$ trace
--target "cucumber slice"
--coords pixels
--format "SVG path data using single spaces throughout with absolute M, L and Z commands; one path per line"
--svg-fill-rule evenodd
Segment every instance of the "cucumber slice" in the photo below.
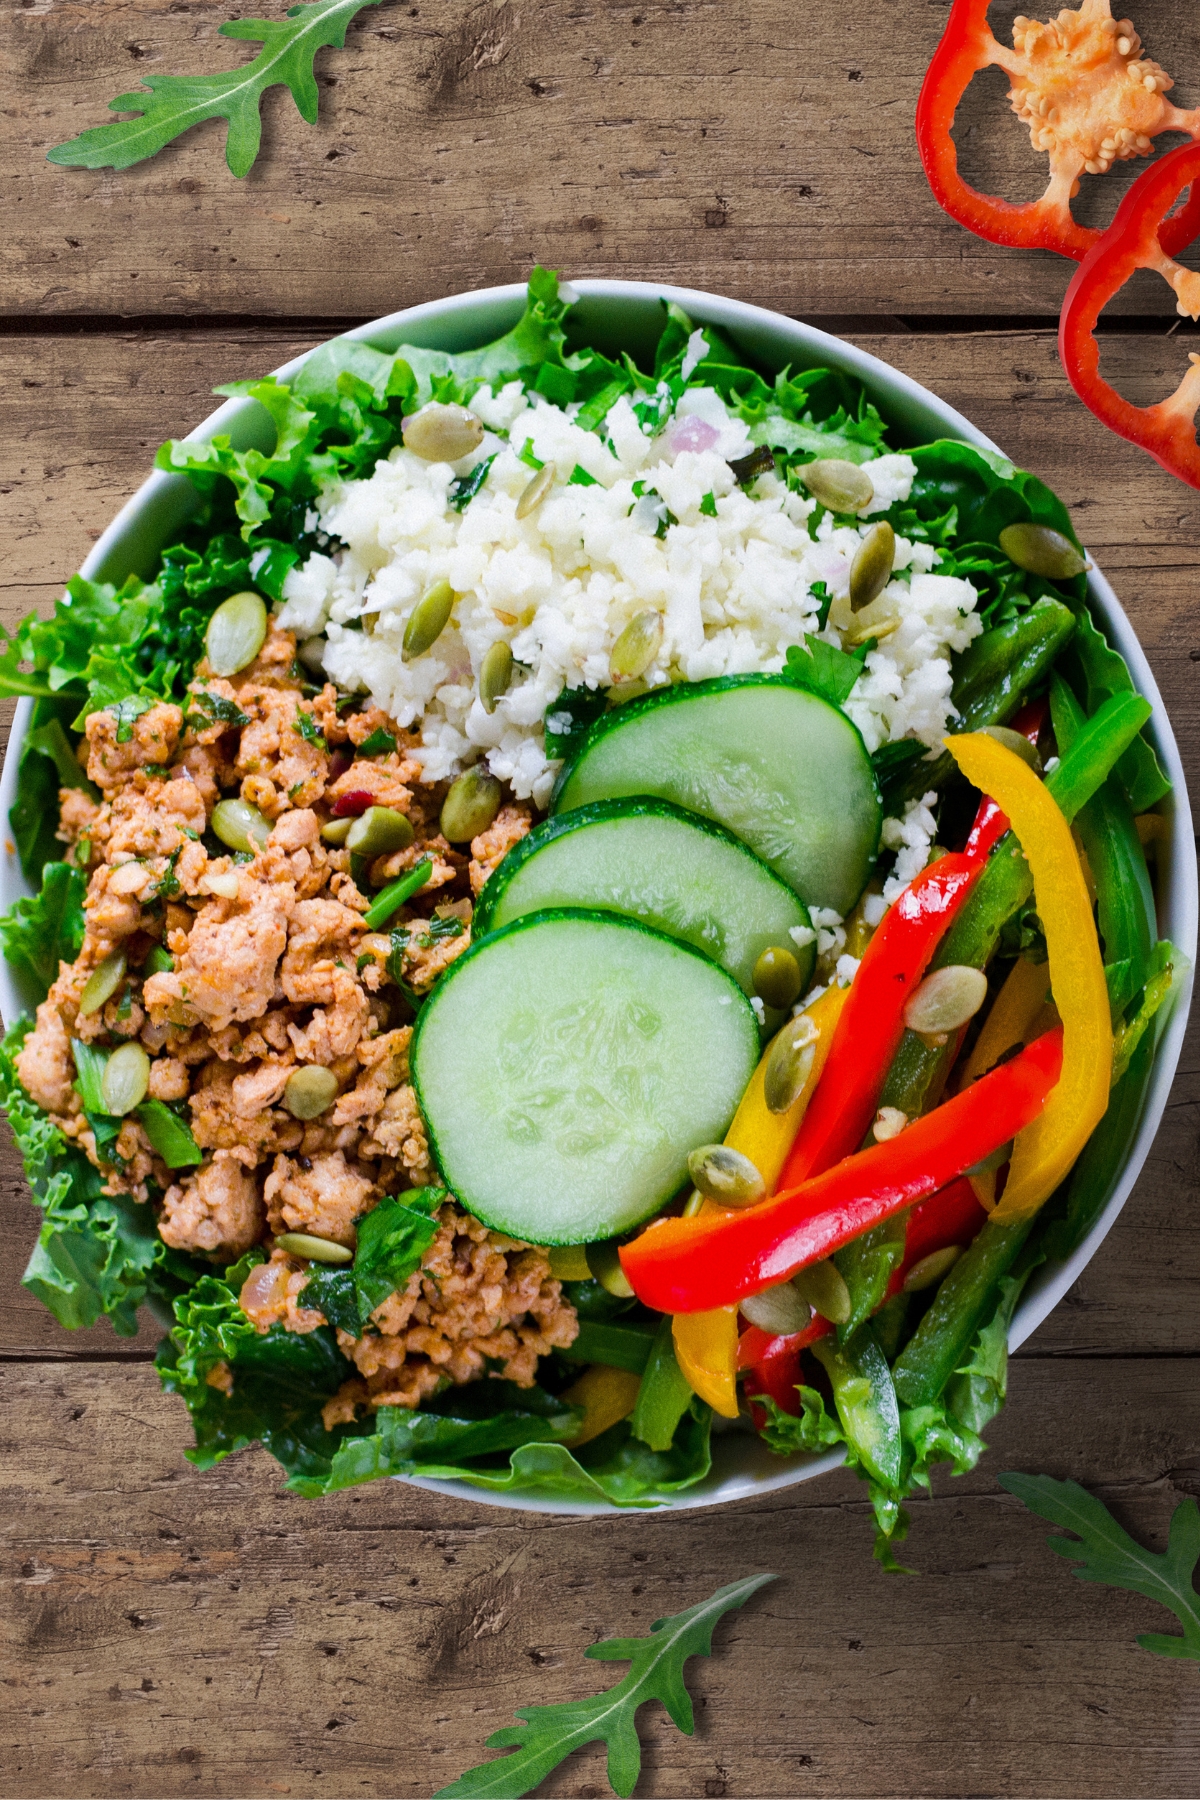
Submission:
M 882 815 L 878 786 L 861 736 L 845 714 L 817 696 L 772 676 L 750 675 L 677 686 L 660 695 L 647 695 L 608 712 L 591 727 L 573 762 L 561 775 L 553 809 L 559 814 L 598 800 L 638 795 L 666 798 L 720 823 L 744 841 L 808 903 L 847 913 L 861 893 L 877 854 Z
M 565 910 L 531 915 L 486 938 L 453 964 L 421 1011 L 411 1049 L 412 1073 L 433 1153 L 451 1191 L 483 1221 L 520 1239 L 544 1245 L 586 1242 L 615 1236 L 654 1213 L 685 1184 L 689 1150 L 721 1139 L 759 1058 L 759 1035 L 753 1011 L 732 977 L 690 947 L 613 913 Z
M 793 951 L 806 985 L 816 956 L 808 912 L 792 890 L 740 841 L 718 825 L 663 800 L 600 801 L 545 820 L 512 849 L 487 881 L 477 903 L 472 927 L 476 939 L 531 912 L 564 907 L 595 907 L 629 916 L 690 944 L 721 965 L 751 994 L 754 964 L 767 947 L 778 944 Z M 790 934 L 794 929 L 811 940 L 799 946 Z

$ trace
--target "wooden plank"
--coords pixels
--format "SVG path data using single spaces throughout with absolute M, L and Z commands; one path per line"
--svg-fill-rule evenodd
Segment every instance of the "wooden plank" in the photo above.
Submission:
M 1014 1370 L 1010 1403 L 981 1469 L 916 1503 L 906 1553 L 919 1579 L 885 1579 L 870 1558 L 871 1525 L 859 1482 L 841 1472 L 775 1495 L 697 1514 L 573 1520 L 494 1510 L 385 1482 L 312 1504 L 279 1492 L 274 1465 L 254 1451 L 202 1475 L 180 1462 L 181 1406 L 157 1394 L 149 1369 L 13 1368 L 3 1371 L 5 1460 L 4 1632 L 5 1796 L 427 1794 L 485 1756 L 484 1739 L 521 1705 L 588 1696 L 620 1674 L 582 1659 L 589 1642 L 634 1632 L 742 1574 L 773 1569 L 783 1578 L 720 1628 L 715 1660 L 690 1664 L 700 1728 L 684 1739 L 656 1707 L 642 1713 L 648 1752 L 641 1791 L 663 1795 L 1112 1794 L 1182 1800 L 1200 1790 L 1200 1701 L 1191 1667 L 1137 1651 L 1134 1634 L 1175 1628 L 1152 1602 L 1078 1583 L 1044 1545 L 1045 1526 L 996 1489 L 995 1472 L 1012 1466 L 1070 1475 L 1101 1491 L 1143 1543 L 1161 1549 L 1172 1506 L 1194 1488 L 1200 1405 L 1191 1361 L 1028 1362 Z M 588 1750 L 547 1782 L 544 1794 L 604 1794 L 602 1758 Z
M 285 92 L 267 100 L 263 156 L 248 180 L 235 182 L 222 162 L 223 126 L 206 124 L 150 162 L 121 173 L 64 169 L 44 162 L 51 146 L 107 119 L 107 102 L 146 74 L 196 74 L 235 67 L 251 53 L 215 35 L 229 0 L 74 1 L 69 7 L 6 0 L 3 63 L 5 153 L 0 159 L 9 255 L 3 312 L 363 317 L 454 291 L 522 279 L 535 259 L 584 274 L 667 280 L 808 313 L 1056 314 L 1070 269 L 1061 259 L 985 245 L 942 215 L 928 192 L 916 153 L 911 120 L 921 80 L 945 18 L 946 6 L 888 7 L 867 31 L 856 8 L 798 9 L 787 0 L 553 0 L 520 9 L 509 0 L 386 5 L 356 20 L 345 51 L 320 54 L 320 126 L 304 126 Z M 993 74 L 972 95 L 959 130 L 965 172 L 987 189 L 1023 199 L 1045 182 L 1045 164 L 1005 105 L 1003 79 Z M 1137 22 L 1149 49 L 1173 70 L 1183 106 L 1200 96 L 1200 40 L 1179 30 L 1172 0 L 1141 0 Z M 1171 313 L 1173 297 L 1150 278 L 1119 301 L 1125 311 Z M 1110 216 L 1126 177 L 1113 174 L 1082 200 L 1085 215 Z

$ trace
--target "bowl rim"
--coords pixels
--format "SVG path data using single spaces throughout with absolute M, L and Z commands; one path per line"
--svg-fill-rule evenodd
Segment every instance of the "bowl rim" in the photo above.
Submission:
M 587 277 L 569 282 L 577 297 L 632 312 L 672 300 L 698 324 L 718 325 L 742 338 L 784 345 L 802 367 L 829 366 L 856 376 L 887 418 L 902 406 L 934 436 L 950 437 L 1005 456 L 1003 449 L 929 389 L 870 353 L 800 320 L 726 296 L 669 284 Z M 772 1456 L 755 1436 L 736 1430 L 715 1432 L 713 1468 L 702 1483 L 643 1508 L 619 1507 L 608 1502 L 558 1502 L 537 1497 L 493 1493 L 465 1481 L 421 1476 L 396 1477 L 421 1488 L 485 1506 L 564 1516 L 587 1516 L 697 1509 L 787 1488 L 840 1465 L 843 1452 L 784 1459 Z M 1171 939 L 1194 966 L 1200 896 L 1186 777 L 1166 708 L 1136 633 L 1108 580 L 1094 564 L 1088 575 L 1088 599 L 1154 710 L 1148 728 L 1172 783 L 1170 855 L 1159 898 L 1160 930 L 1165 913 Z M 1068 1260 L 1038 1269 L 1016 1308 L 1009 1335 L 1010 1351 L 1019 1347 L 1055 1307 L 1100 1247 L 1141 1174 L 1168 1101 L 1186 1030 L 1192 990 L 1191 968 L 1159 1044 L 1136 1131 L 1112 1193 L 1087 1235 Z M 333 335 L 390 348 L 418 337 L 445 336 L 447 324 L 479 343 L 517 319 L 525 303 L 526 283 L 513 283 L 424 302 Z M 92 580 L 128 570 L 131 539 L 150 510 L 177 501 L 182 519 L 192 490 L 185 477 L 155 470 L 119 511 L 82 564 L 81 573 Z M 17 705 L 0 779 L 0 817 L 6 820 L 15 798 L 17 767 L 34 704 L 27 697 Z M 231 398 L 187 434 L 189 442 L 248 427 L 258 408 L 252 400 Z M 29 892 L 8 834 L 0 862 L 0 905 Z M 23 1008 L 8 964 L 0 957 L 0 1015 L 10 1022 Z M 329 338 L 272 371 L 286 380 Z

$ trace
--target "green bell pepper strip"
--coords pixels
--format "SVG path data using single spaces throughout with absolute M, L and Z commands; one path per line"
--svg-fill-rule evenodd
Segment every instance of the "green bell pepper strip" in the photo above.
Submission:
M 902 1404 L 912 1407 L 933 1404 L 959 1367 L 1002 1278 L 1008 1274 L 1031 1231 L 1035 1220 L 1031 1217 L 1010 1225 L 994 1225 L 990 1219 L 946 1276 L 912 1338 L 896 1358 L 892 1372 L 896 1392 Z
M 957 710 L 956 732 L 970 732 L 988 725 L 1004 724 L 1017 713 L 1030 690 L 1043 680 L 1075 630 L 1075 615 L 1063 603 L 1043 597 L 1010 622 L 985 631 L 956 661 L 951 697 Z M 943 784 L 953 770 L 952 759 L 945 753 L 934 762 L 919 761 L 897 790 L 901 799 L 915 798 Z
M 693 1399 L 693 1391 L 679 1367 L 673 1344 L 671 1315 L 664 1315 L 655 1334 L 630 1422 L 632 1434 L 656 1452 L 670 1449 L 677 1428 Z
M 1146 985 L 1156 933 L 1156 913 L 1148 869 L 1132 812 L 1119 778 L 1113 773 L 1078 812 L 1077 826 L 1094 880 L 1114 1024 L 1119 1022 L 1129 1003 Z M 1067 683 L 1056 673 L 1051 682 L 1051 715 L 1060 754 L 1067 755 L 1089 726 L 1082 707 Z M 1143 702 L 1147 718 L 1150 713 L 1149 703 Z
M 893 1493 L 900 1484 L 902 1453 L 899 1405 L 891 1371 L 869 1323 L 864 1323 L 844 1345 L 837 1346 L 830 1335 L 815 1342 L 810 1348 L 828 1374 L 838 1415 L 849 1445 L 870 1477 Z
M 1006 923 L 1032 895 L 1032 877 L 1016 837 L 1009 832 L 997 844 L 987 864 L 931 961 L 931 970 L 955 964 L 986 968 Z M 1135 694 L 1115 694 L 1083 727 L 1056 769 L 1046 779 L 1046 785 L 1068 821 L 1073 819 L 1098 791 L 1149 715 L 1148 703 Z M 944 1047 L 932 1047 L 916 1034 L 906 1031 L 884 1084 L 879 1104 L 900 1108 L 910 1119 L 928 1110 L 939 1098 L 957 1047 L 953 1035 Z

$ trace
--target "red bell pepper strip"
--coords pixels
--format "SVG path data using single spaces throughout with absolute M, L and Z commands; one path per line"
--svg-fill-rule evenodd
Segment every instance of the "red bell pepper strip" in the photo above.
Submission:
M 930 1254 L 953 1245 L 970 1245 L 988 1217 L 968 1180 L 961 1176 L 945 1188 L 913 1207 L 908 1220 L 903 1260 L 891 1277 L 886 1295 L 889 1299 L 901 1290 L 909 1270 Z
M 943 210 L 977 235 L 999 245 L 1045 248 L 1080 261 L 1101 235 L 1076 223 L 1069 206 L 1083 173 L 1104 174 L 1116 162 L 1150 153 L 1152 136 L 1166 129 L 1200 135 L 1200 114 L 1182 112 L 1163 98 L 1173 81 L 1160 66 L 1143 57 L 1139 40 L 1127 21 L 1113 22 L 1108 0 L 1083 0 L 1078 12 L 1062 11 L 1048 24 L 1022 18 L 1013 21 L 1013 49 L 1000 45 L 987 24 L 989 0 L 954 0 L 944 34 L 927 72 L 916 111 L 916 142 L 931 189 Z M 975 73 L 997 64 L 1010 76 L 1012 108 L 1029 127 L 1034 150 L 1048 152 L 1051 180 L 1037 201 L 1015 205 L 974 189 L 960 176 L 951 131 L 956 109 Z M 1188 204 L 1192 235 L 1200 224 L 1200 195 L 1194 192 Z M 1190 240 L 1177 236 L 1177 248 Z
M 758 1395 L 765 1395 L 774 1400 L 780 1409 L 794 1416 L 799 1416 L 800 1406 L 796 1389 L 803 1379 L 801 1351 L 833 1330 L 830 1322 L 815 1315 L 809 1326 L 801 1333 L 773 1337 L 755 1327 L 750 1328 L 739 1341 L 739 1366 L 749 1366 L 742 1390 L 751 1400 Z M 747 1347 L 746 1354 L 755 1353 L 755 1360 L 748 1365 L 742 1364 L 743 1342 L 753 1335 L 762 1341 L 762 1346 Z M 751 1405 L 751 1416 L 757 1428 L 766 1420 L 762 1416 L 763 1409 Z
M 674 1314 L 725 1306 L 784 1281 L 902 1209 L 938 1191 L 991 1153 L 1039 1115 L 1062 1067 L 1062 1031 L 1049 1032 L 965 1091 L 912 1123 L 896 1137 L 848 1157 L 828 1171 L 751 1208 L 718 1216 L 660 1219 L 620 1251 L 620 1261 L 638 1297 L 654 1309 Z
M 922 977 L 941 938 L 984 865 L 982 859 L 955 852 L 928 866 L 889 909 L 868 945 L 839 1018 L 826 1066 L 781 1174 L 778 1186 L 789 1189 L 828 1169 L 858 1147 L 871 1124 L 885 1077 L 903 1034 L 903 1008 Z
M 1192 487 L 1200 489 L 1200 448 L 1196 439 L 1195 415 L 1200 402 L 1200 357 L 1192 353 L 1188 370 L 1175 393 L 1155 405 L 1140 407 L 1122 398 L 1100 375 L 1095 327 L 1102 309 L 1139 268 L 1159 269 L 1176 289 L 1179 313 L 1200 318 L 1200 275 L 1171 262 L 1169 251 L 1180 246 L 1177 232 L 1185 214 L 1195 215 L 1200 195 L 1200 143 L 1174 150 L 1143 173 L 1125 197 L 1109 230 L 1086 256 L 1067 290 L 1060 322 L 1059 343 L 1061 361 L 1075 391 L 1097 418 L 1119 435 L 1147 450 L 1164 468 Z M 1184 212 L 1168 218 L 1172 206 L 1189 183 L 1192 195 Z M 1192 234 L 1200 230 L 1200 219 L 1193 219 Z

